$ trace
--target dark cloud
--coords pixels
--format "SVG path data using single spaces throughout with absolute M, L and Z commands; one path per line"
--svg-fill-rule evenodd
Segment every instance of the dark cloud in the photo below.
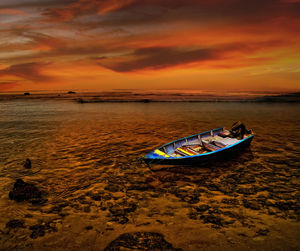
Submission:
M 174 20 L 185 20 L 222 19 L 226 19 L 234 21 L 240 20 L 242 22 L 258 22 L 270 18 L 286 16 L 299 16 L 300 12 L 300 4 L 295 2 L 285 2 L 277 0 L 263 0 L 259 1 L 247 0 L 213 0 L 209 1 L 199 0 L 111 0 L 77 0 L 76 2 L 60 7 L 49 8 L 45 9 L 43 15 L 53 21 L 62 21 L 71 20 L 79 16 L 90 14 L 97 14 L 102 16 L 99 22 L 105 24 L 116 25 L 132 23 L 138 24 L 142 24 L 150 22 L 158 22 L 163 20 L 167 21 Z M 114 13 L 118 11 L 118 15 L 106 15 L 109 13 Z
M 0 91 L 4 91 L 4 90 L 13 88 L 14 87 L 19 85 L 18 82 L 19 81 L 0 81 Z
M 56 7 L 70 4 L 71 3 L 77 1 L 75 0 L 1 0 L 0 3 L 0 8 L 21 8 L 36 7 L 40 7 L 51 6 Z
M 265 58 L 247 59 L 247 57 L 253 53 L 287 45 L 284 41 L 278 40 L 271 40 L 269 41 L 246 43 L 232 43 L 219 45 L 215 47 L 205 48 L 196 48 L 192 49 L 172 47 L 150 47 L 137 49 L 132 53 L 117 56 L 112 58 L 106 57 L 96 59 L 99 65 L 117 72 L 128 72 L 149 69 L 159 69 L 194 63 L 198 63 L 210 60 L 218 61 L 225 60 L 228 58 L 232 58 L 232 52 L 240 63 L 229 66 L 231 68 L 235 66 L 243 66 L 255 63 L 264 62 L 270 58 Z
M 136 50 L 131 54 L 110 60 L 106 60 L 104 59 L 98 60 L 99 65 L 118 72 L 127 72 L 140 70 L 147 69 L 159 69 L 179 65 L 208 60 L 217 59 L 218 55 L 214 53 L 214 51 L 210 49 L 197 49 L 191 50 L 177 48 L 159 47 L 152 47 L 150 48 L 142 48 Z
M 18 64 L 10 66 L 4 69 L 0 70 L 0 77 L 8 75 L 9 76 L 14 76 L 18 77 L 35 82 L 43 82 L 51 80 L 53 80 L 53 78 L 44 74 L 41 72 L 44 67 L 48 65 L 48 63 L 31 62 L 31 63 Z

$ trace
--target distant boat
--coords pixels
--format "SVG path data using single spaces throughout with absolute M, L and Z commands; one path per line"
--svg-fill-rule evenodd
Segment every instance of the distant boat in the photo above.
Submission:
M 142 158 L 146 163 L 151 164 L 186 165 L 191 165 L 205 163 L 212 160 L 218 160 L 229 155 L 237 152 L 250 145 L 250 144 L 254 136 L 251 129 L 250 131 L 245 130 L 245 135 L 233 137 L 232 133 L 223 127 L 179 139 L 161 146 L 147 154 Z

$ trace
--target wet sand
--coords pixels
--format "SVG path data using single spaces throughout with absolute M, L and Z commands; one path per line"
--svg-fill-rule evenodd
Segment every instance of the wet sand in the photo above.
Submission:
M 300 111 L 293 106 L 277 107 L 244 105 L 243 112 L 247 111 L 247 119 L 256 133 L 252 146 L 239 155 L 226 161 L 199 167 L 184 167 L 148 166 L 136 159 L 155 147 L 174 138 L 191 134 L 196 129 L 189 123 L 196 124 L 201 128 L 214 125 L 214 117 L 218 117 L 222 122 L 227 123 L 222 115 L 229 119 L 243 114 L 236 114 L 235 106 L 230 105 L 226 107 L 207 104 L 205 108 L 213 118 L 198 119 L 203 117 L 198 114 L 194 117 L 182 118 L 177 115 L 178 109 L 182 115 L 195 108 L 192 104 L 166 106 L 154 115 L 150 115 L 153 121 L 142 117 L 140 112 L 158 111 L 156 104 L 141 104 L 137 107 L 130 105 L 125 106 L 110 104 L 108 110 L 99 110 L 99 104 L 73 113 L 77 103 L 63 108 L 69 114 L 68 121 L 65 112 L 59 115 L 60 109 L 53 103 L 43 104 L 44 113 L 36 113 L 37 104 L 33 103 L 20 113 L 27 115 L 18 125 L 10 120 L 16 116 L 16 107 L 10 104 L 4 109 L 11 112 L 0 122 L 6 134 L 1 134 L 0 207 L 0 245 L 3 250 L 104 250 L 132 250 L 143 249 L 144 245 L 152 245 L 152 249 L 185 250 L 299 250 L 300 239 L 299 142 L 299 135 L 295 134 L 287 141 L 282 141 L 298 129 L 297 118 Z M 17 177 L 38 187 L 46 200 L 33 203 L 29 201 L 19 202 L 9 199 L 9 194 Z M 26 156 L 32 158 L 32 169 L 24 169 L 22 164 Z M 37 116 L 38 126 L 33 116 L 29 117 L 31 111 Z M 166 114 L 170 115 L 167 121 L 160 118 Z M 259 116 L 261 123 L 254 123 Z M 16 120 L 23 119 L 19 113 Z M 168 129 L 166 125 L 171 125 L 173 129 Z M 132 117 L 138 118 L 131 123 Z M 277 123 L 272 123 L 276 117 Z

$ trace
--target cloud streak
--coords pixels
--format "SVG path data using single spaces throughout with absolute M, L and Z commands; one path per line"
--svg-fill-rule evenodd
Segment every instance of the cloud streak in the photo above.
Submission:
M 48 63 L 44 63 L 32 62 L 30 63 L 18 64 L 10 66 L 1 70 L 0 71 L 0 77 L 3 76 L 13 76 L 24 79 L 25 80 L 29 80 L 35 82 L 43 82 L 53 80 L 53 77 L 47 75 L 42 73 L 43 68 L 48 65 Z
M 181 69 L 185 72 L 198 72 L 191 81 L 196 84 L 204 76 L 209 75 L 208 81 L 217 87 L 236 84 L 237 79 L 245 79 L 245 76 L 239 78 L 233 75 L 243 71 L 246 76 L 257 76 L 256 72 L 261 72 L 260 67 L 274 69 L 279 68 L 283 70 L 295 66 L 300 49 L 300 2 L 293 0 L 263 0 L 259 1 L 247 0 L 131 0 L 47 0 L 43 1 L 33 0 L 3 0 L 0 4 L 0 62 L 3 64 L 0 69 L 0 79 L 7 88 L 24 88 L 28 85 L 32 87 L 37 83 L 47 86 L 60 82 L 62 86 L 76 84 L 83 86 L 85 82 L 84 76 L 90 76 L 89 81 L 91 86 L 101 89 L 104 85 L 101 76 L 105 74 L 107 82 L 121 83 L 120 76 L 127 80 L 123 84 L 125 88 L 133 88 L 148 81 L 142 77 L 148 72 L 160 79 L 166 78 L 166 88 L 168 88 L 167 80 Z M 187 76 L 176 76 L 175 82 L 180 89 Z M 216 76 L 226 71 L 229 77 L 226 83 Z M 270 82 L 270 71 L 267 75 L 259 74 L 261 81 Z M 18 85 L 9 85 L 11 77 L 18 79 Z M 282 85 L 287 84 L 291 78 L 286 77 L 286 83 L 282 78 Z M 291 88 L 296 84 L 290 82 Z

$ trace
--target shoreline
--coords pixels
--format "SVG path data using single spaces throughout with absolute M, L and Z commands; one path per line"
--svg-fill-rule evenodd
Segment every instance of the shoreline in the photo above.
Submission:
M 226 102 L 245 103 L 296 103 L 300 102 L 300 92 L 298 93 L 294 93 L 275 96 L 272 95 L 268 96 L 246 98 L 242 96 L 224 96 L 202 95 L 182 95 L 178 94 L 174 95 L 158 94 L 139 94 L 133 93 L 123 94 L 125 93 L 95 94 L 93 93 L 91 94 L 74 93 L 68 94 L 69 93 L 59 94 L 0 94 L 0 101 L 31 100 L 47 100 L 70 101 L 84 104 L 85 103 L 154 103 L 152 102 L 159 103 L 173 103 L 177 102 L 190 103 L 215 102 L 221 102 L 228 103 Z

